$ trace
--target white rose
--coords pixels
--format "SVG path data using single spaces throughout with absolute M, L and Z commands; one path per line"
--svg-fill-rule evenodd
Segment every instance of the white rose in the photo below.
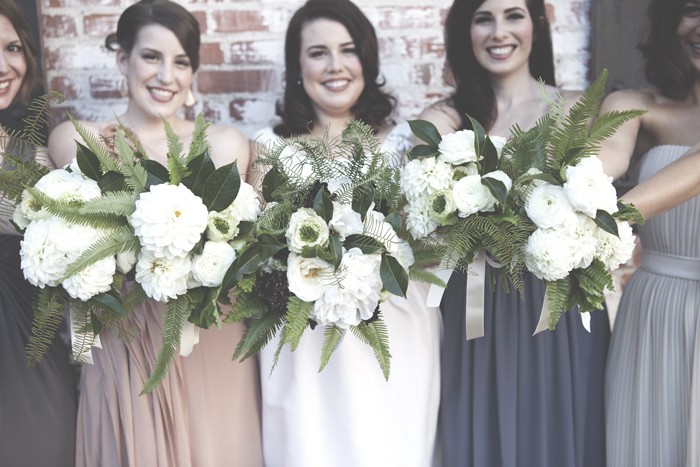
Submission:
M 491 178 L 499 181 L 503 183 L 506 189 L 506 193 L 510 191 L 512 187 L 512 181 L 509 176 L 502 171 L 497 170 L 491 172 L 484 175 L 484 178 Z M 491 211 L 495 210 L 495 207 L 498 202 L 496 198 L 491 194 L 490 189 L 488 191 L 490 198 L 489 203 L 481 210 L 486 211 Z
M 602 164 L 597 157 L 588 157 L 583 159 L 575 166 L 566 167 L 566 181 L 564 185 L 564 190 L 573 208 L 595 218 L 597 210 L 604 210 L 611 214 L 617 211 L 617 195 L 612 183 L 612 178 L 604 174 Z
M 568 222 L 573 222 L 575 218 L 575 213 L 562 187 L 555 185 L 544 183 L 534 188 L 530 193 L 525 204 L 525 209 L 528 216 L 539 228 L 545 229 L 558 227 Z
M 459 180 L 453 187 L 453 198 L 460 217 L 467 217 L 485 209 L 493 202 L 493 198 L 488 188 L 482 184 L 479 174 L 467 176 Z
M 135 279 L 142 287 L 147 296 L 153 299 L 164 303 L 182 294 L 186 293 L 191 267 L 191 260 L 189 256 L 182 257 L 162 258 L 158 258 L 150 251 L 141 249 L 136 267 L 136 272 Z
M 299 182 L 302 182 L 310 178 L 313 174 L 313 168 L 305 151 L 299 149 L 292 145 L 287 145 L 282 151 L 279 156 L 279 159 L 282 164 L 284 173 L 289 179 L 295 179 Z
M 599 228 L 596 230 L 597 244 L 597 255 L 601 261 L 605 264 L 608 269 L 613 270 L 617 269 L 620 265 L 627 262 L 632 256 L 635 246 L 635 241 L 632 229 L 629 223 L 617 221 L 617 224 L 619 237 L 608 233 Z
M 61 284 L 71 297 L 85 302 L 97 294 L 109 291 L 111 287 L 116 268 L 116 262 L 114 257 L 108 257 L 97 261 L 89 265 L 78 273 L 63 280 Z
M 116 254 L 116 267 L 119 272 L 126 274 L 133 269 L 137 261 L 137 254 L 133 251 L 127 251 Z
M 574 267 L 576 243 L 564 230 L 544 229 L 537 229 L 528 239 L 525 249 L 525 261 L 527 269 L 539 278 L 548 281 L 554 281 L 565 278 Z
M 129 217 L 129 221 L 134 228 L 135 234 L 139 239 L 143 249 L 154 252 L 154 256 L 168 258 L 185 257 L 199 241 L 207 226 L 208 212 L 201 199 L 193 194 L 188 188 L 183 185 L 158 184 L 151 187 L 149 192 L 142 193 L 135 204 L 135 210 Z
M 201 255 L 194 256 L 192 263 L 192 278 L 204 287 L 216 287 L 220 286 L 227 271 L 236 257 L 236 252 L 227 242 L 220 242 L 208 241 L 205 244 Z
M 353 210 L 350 204 L 343 204 L 333 201 L 333 216 L 329 223 L 329 227 L 336 233 L 338 234 L 338 237 L 341 242 L 345 240 L 347 236 L 355 234 L 361 234 L 364 228 L 360 214 Z
M 306 258 L 294 253 L 290 253 L 287 262 L 287 277 L 290 291 L 303 301 L 308 302 L 313 302 L 319 299 L 330 284 L 334 282 L 333 271 L 332 265 L 316 257 Z
M 477 162 L 477 155 L 474 146 L 475 137 L 473 131 L 469 130 L 461 130 L 454 133 L 443 135 L 438 147 L 439 151 L 438 160 L 449 164 L 458 165 L 470 162 Z
M 301 253 L 304 247 L 326 246 L 329 238 L 328 224 L 310 208 L 301 208 L 291 216 L 289 225 L 286 232 L 289 250 L 296 253 Z
M 239 191 L 235 199 L 228 209 L 227 209 L 236 221 L 255 221 L 261 213 L 260 201 L 254 188 L 249 184 L 242 181 L 240 187 Z
M 342 328 L 359 325 L 361 321 L 372 317 L 379 301 L 382 285 L 379 271 L 381 262 L 381 256 L 374 254 L 365 255 L 357 248 L 352 248 L 344 254 L 339 268 L 338 279 L 330 283 L 323 294 L 314 304 L 313 318 L 322 325 L 335 325 Z

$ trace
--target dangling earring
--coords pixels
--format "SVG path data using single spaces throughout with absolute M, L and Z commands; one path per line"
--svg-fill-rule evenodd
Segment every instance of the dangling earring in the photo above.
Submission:
M 124 98 L 129 96 L 129 91 L 127 82 L 126 78 L 122 78 L 119 85 L 119 90 L 120 96 Z
M 188 91 L 184 105 L 187 107 L 193 107 L 197 102 L 193 93 L 191 87 Z
M 298 79 L 296 84 L 301 87 L 302 85 L 303 87 L 303 82 L 301 77 L 299 78 Z

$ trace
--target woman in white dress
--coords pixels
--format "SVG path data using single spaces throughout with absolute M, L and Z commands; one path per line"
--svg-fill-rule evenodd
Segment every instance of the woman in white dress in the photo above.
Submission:
M 380 308 L 388 329 L 392 359 L 390 380 L 384 379 L 370 348 L 350 334 L 345 338 L 322 373 L 318 371 L 324 334 L 321 326 L 306 330 L 296 351 L 283 350 L 275 369 L 271 372 L 276 342 L 269 343 L 260 353 L 264 458 L 266 467 L 428 467 L 433 465 L 439 397 L 439 351 L 441 324 L 438 309 L 425 307 L 428 284 L 411 282 L 407 300 L 393 297 Z M 298 135 L 337 137 L 351 119 L 359 119 L 370 125 L 384 144 L 384 150 L 396 153 L 406 149 L 411 140 L 406 125 L 393 131 L 389 120 L 394 108 L 394 99 L 384 92 L 378 82 L 378 48 L 374 29 L 361 11 L 350 0 L 310 0 L 291 18 L 285 44 L 286 88 L 280 115 L 282 124 L 259 132 L 257 143 L 268 143 L 279 137 Z
M 648 217 L 673 208 L 645 222 L 639 229 L 643 249 L 641 265 L 625 288 L 618 311 L 611 343 L 606 376 L 607 462 L 609 467 L 700 466 L 700 267 L 700 238 L 697 231 L 700 220 L 700 197 L 681 202 L 690 195 L 697 194 L 700 169 L 690 148 L 698 143 L 700 132 L 700 55 L 696 46 L 700 40 L 700 0 L 652 0 L 649 11 L 650 26 L 648 38 L 640 47 L 645 57 L 647 79 L 655 87 L 641 90 L 625 90 L 611 94 L 604 103 L 603 110 L 645 109 L 645 115 L 626 124 L 604 144 L 601 156 L 610 175 L 617 177 L 624 173 L 635 149 L 646 153 L 640 161 L 640 185 L 624 196 Z

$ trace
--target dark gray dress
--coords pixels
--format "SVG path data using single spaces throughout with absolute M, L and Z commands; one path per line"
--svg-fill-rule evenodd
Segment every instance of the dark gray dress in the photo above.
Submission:
M 603 467 L 605 463 L 605 443 L 603 401 L 605 361 L 610 333 L 607 311 L 597 311 L 592 314 L 590 334 L 585 330 L 577 311 L 563 314 L 554 332 L 548 331 L 532 336 L 538 322 L 544 296 L 544 283 L 530 274 L 525 275 L 525 295 L 523 299 L 514 289 L 508 295 L 499 285 L 494 292 L 487 287 L 485 301 L 485 336 L 465 341 L 465 274 L 454 273 L 440 305 L 444 316 L 444 345 L 442 355 L 442 381 L 440 427 L 443 444 L 443 464 L 447 467 Z

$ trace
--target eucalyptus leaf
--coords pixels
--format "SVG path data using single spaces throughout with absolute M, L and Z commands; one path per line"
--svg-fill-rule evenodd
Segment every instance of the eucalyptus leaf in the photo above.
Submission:
M 442 137 L 436 127 L 430 122 L 423 120 L 409 120 L 408 123 L 411 130 L 415 136 L 429 145 L 437 149 L 437 148 L 442 140 Z
M 383 287 L 391 293 L 400 297 L 406 297 L 406 293 L 408 285 L 408 273 L 401 265 L 396 258 L 390 255 L 383 255 L 382 257 L 380 269 L 380 276 L 382 280 Z
M 215 170 L 206 180 L 202 196 L 202 200 L 209 211 L 220 211 L 227 208 L 235 199 L 240 188 L 241 179 L 235 162 L 221 167 Z

